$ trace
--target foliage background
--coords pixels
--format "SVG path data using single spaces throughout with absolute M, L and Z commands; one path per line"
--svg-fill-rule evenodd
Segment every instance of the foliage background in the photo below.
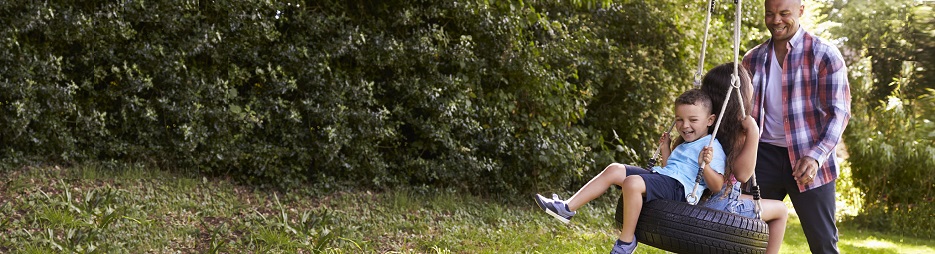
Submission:
M 935 233 L 935 222 L 930 215 L 935 213 L 935 205 L 931 204 L 935 196 L 935 180 L 931 177 L 935 172 L 935 102 L 935 42 L 935 12 L 931 11 L 935 3 L 919 1 L 890 0 L 886 1 L 830 1 L 823 11 L 831 27 L 830 32 L 838 37 L 843 46 L 850 69 L 851 90 L 853 98 L 851 121 L 845 134 L 854 186 L 861 191 L 863 203 L 860 215 L 852 219 L 859 224 L 882 230 L 893 231 L 916 236 L 925 236 Z
M 311 183 L 326 189 L 346 188 L 441 187 L 494 195 L 577 188 L 611 162 L 644 165 L 669 116 L 671 99 L 690 87 L 701 46 L 706 3 L 697 1 L 422 1 L 416 0 L 364 1 L 37 1 L 11 0 L 0 2 L 0 161 L 5 169 L 38 164 L 134 164 L 214 175 L 228 175 L 250 183 L 287 189 Z M 932 173 L 935 154 L 933 114 L 933 21 L 930 2 L 902 0 L 872 1 L 808 1 L 815 11 L 816 29 L 843 48 L 850 66 L 854 114 L 845 136 L 856 186 L 866 196 L 861 223 L 885 229 L 909 229 L 919 235 L 932 234 Z M 733 60 L 730 40 L 734 6 L 726 0 L 715 4 L 705 68 Z M 768 36 L 761 28 L 761 2 L 744 3 L 742 53 Z
M 501 2 L 401 1 L 173 1 L 163 2 L 125 1 L 6 1 L 1 5 L 3 46 L 0 50 L 0 128 L 5 129 L 0 157 L 8 165 L 44 163 L 67 164 L 93 162 L 146 164 L 164 168 L 182 168 L 210 174 L 232 175 L 254 183 L 289 188 L 308 181 L 331 186 L 370 186 L 381 188 L 403 185 L 443 186 L 480 192 L 532 191 L 542 184 L 576 185 L 610 162 L 643 163 L 668 116 L 670 98 L 691 85 L 691 74 L 700 46 L 701 32 L 695 24 L 702 22 L 704 5 L 670 1 L 571 2 L 563 1 Z M 716 8 L 707 62 L 719 63 L 730 57 L 724 18 L 733 16 L 729 5 Z M 613 129 L 621 134 L 619 142 L 611 142 Z

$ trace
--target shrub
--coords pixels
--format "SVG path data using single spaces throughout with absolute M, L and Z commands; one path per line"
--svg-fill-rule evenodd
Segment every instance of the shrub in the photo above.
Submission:
M 895 230 L 908 235 L 923 236 L 935 233 L 932 219 L 927 219 L 935 208 L 931 205 L 935 192 L 935 182 L 930 177 L 935 171 L 935 124 L 931 124 L 932 110 L 935 106 L 931 67 L 935 49 L 931 35 L 925 32 L 935 28 L 935 22 L 932 18 L 931 7 L 917 2 L 898 0 L 888 0 L 886 4 L 869 4 L 862 2 L 835 5 L 831 20 L 849 25 L 832 28 L 832 32 L 844 39 L 842 50 L 848 53 L 853 100 L 851 120 L 844 137 L 848 150 L 854 186 L 863 194 L 864 203 L 859 215 L 853 219 L 862 224 L 880 230 Z M 865 19 L 869 13 L 874 13 L 874 17 L 887 22 L 877 22 Z
M 86 1 L 70 3 L 14 0 L 0 3 L 2 44 L 0 58 L 0 128 L 7 130 L 0 138 L 0 156 L 5 164 L 112 162 L 144 163 L 165 168 L 182 168 L 210 174 L 226 174 L 255 183 L 288 188 L 306 182 L 382 188 L 398 185 L 444 186 L 488 193 L 529 191 L 542 188 L 541 183 L 579 185 L 611 161 L 644 162 L 669 115 L 672 96 L 687 88 L 700 37 L 692 24 L 704 19 L 677 1 L 615 3 L 606 1 L 534 1 L 527 3 L 472 1 L 271 1 Z M 728 58 L 730 49 L 711 47 L 709 63 Z M 611 143 L 613 129 L 622 134 L 620 144 Z M 715 36 L 711 45 L 726 38 Z
M 881 230 L 897 230 L 903 234 L 921 236 L 932 234 L 932 226 L 935 221 L 928 219 L 935 208 L 931 204 L 935 195 L 935 181 L 930 176 L 935 173 L 935 137 L 930 133 L 935 133 L 931 120 L 918 113 L 935 106 L 935 100 L 931 100 L 935 93 L 915 99 L 902 98 L 898 93 L 891 95 L 889 100 L 873 103 L 862 98 L 873 95 L 869 85 L 872 75 L 866 75 L 866 64 L 866 60 L 853 67 L 858 81 L 851 84 L 854 94 L 854 113 L 844 138 L 848 145 L 849 159 L 854 179 L 854 184 L 863 194 L 864 203 L 859 215 L 855 220 L 860 223 Z M 869 107 L 872 104 L 880 105 L 875 107 Z M 908 81 L 904 80 L 895 83 Z

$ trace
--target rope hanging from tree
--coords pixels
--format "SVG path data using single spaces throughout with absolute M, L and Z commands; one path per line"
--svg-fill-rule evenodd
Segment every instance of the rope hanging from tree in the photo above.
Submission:
M 731 95 L 734 90 L 737 90 L 741 112 L 745 117 L 747 112 L 743 103 L 743 95 L 740 91 L 739 62 L 739 52 L 741 31 L 740 27 L 741 23 L 742 5 L 741 0 L 735 0 L 736 7 L 735 12 L 733 40 L 734 64 L 734 71 L 731 77 L 731 83 L 730 87 L 726 92 L 725 98 L 719 113 L 712 136 L 716 136 L 719 130 L 727 106 L 730 102 Z M 702 43 L 702 47 L 696 71 L 694 75 L 694 87 L 700 87 L 708 38 L 712 11 L 715 1 L 710 0 L 707 9 L 705 21 L 705 26 Z M 700 201 L 700 197 L 697 196 L 696 192 L 699 187 L 705 165 L 704 161 L 701 161 L 695 184 L 691 193 L 687 198 L 688 203 L 695 205 Z M 759 187 L 756 182 L 755 171 L 751 178 L 752 184 L 755 207 L 755 211 L 758 219 L 761 218 L 761 211 Z M 657 147 L 654 155 L 650 158 L 648 168 L 652 169 L 655 164 L 657 159 L 661 152 L 661 147 Z M 676 123 L 674 119 L 664 134 L 669 134 L 674 127 Z M 714 137 L 709 142 L 708 146 L 713 145 Z
M 709 4 L 707 4 L 707 8 L 705 22 L 705 27 L 703 35 L 702 46 L 698 63 L 693 78 L 693 84 L 696 89 L 701 86 L 701 79 L 703 76 L 706 49 L 709 32 L 712 9 L 715 3 L 715 0 L 710 0 Z M 656 149 L 653 155 L 649 160 L 647 167 L 650 171 L 655 172 L 653 168 L 657 162 L 657 158 L 661 155 L 661 146 Z M 674 119 L 668 128 L 667 128 L 665 133 L 666 135 L 670 134 L 676 123 Z
M 697 252 L 699 245 L 704 246 L 706 253 L 764 253 L 769 239 L 768 224 L 762 220 L 759 190 L 754 172 L 751 179 L 756 218 L 750 218 L 724 211 L 696 205 L 700 199 L 693 190 L 686 203 L 660 199 L 645 203 L 636 224 L 635 235 L 641 242 L 667 251 L 678 252 Z M 733 91 L 737 89 L 741 113 L 746 117 L 741 86 L 739 58 L 741 5 L 740 0 L 735 0 L 736 10 L 733 39 L 734 61 L 734 70 L 712 135 L 716 136 Z M 703 68 L 712 11 L 715 1 L 711 0 L 707 7 L 708 11 L 705 21 L 705 31 L 697 70 L 694 76 L 694 88 L 700 87 L 703 74 Z M 615 215 L 615 225 L 622 228 L 623 212 L 622 194 Z M 651 171 L 661 152 L 661 144 L 649 162 L 648 167 Z M 704 166 L 703 160 L 700 165 L 694 189 L 697 190 L 701 180 Z M 669 134 L 676 124 L 674 118 L 665 133 Z M 707 146 L 713 145 L 713 137 Z

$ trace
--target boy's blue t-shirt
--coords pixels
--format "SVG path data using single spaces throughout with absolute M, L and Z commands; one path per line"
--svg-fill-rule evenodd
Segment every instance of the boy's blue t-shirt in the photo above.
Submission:
M 667 161 L 667 165 L 664 167 L 655 166 L 654 170 L 659 173 L 674 178 L 683 185 L 686 197 L 690 194 L 695 183 L 695 178 L 697 177 L 700 166 L 698 160 L 700 152 L 709 142 L 712 137 L 710 134 L 691 142 L 686 142 L 679 145 L 672 151 Z M 710 167 L 715 171 L 723 175 L 725 166 L 726 156 L 720 143 L 715 139 L 711 146 L 714 148 L 714 155 Z M 706 187 L 707 186 L 703 178 L 696 194 L 699 198 Z

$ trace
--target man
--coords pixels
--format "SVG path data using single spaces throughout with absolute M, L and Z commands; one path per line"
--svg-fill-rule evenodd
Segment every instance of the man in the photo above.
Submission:
M 810 248 L 813 253 L 837 253 L 837 229 L 835 225 L 835 181 L 838 175 L 838 166 L 835 160 L 835 147 L 840 140 L 850 117 L 850 95 L 846 66 L 839 50 L 829 43 L 805 31 L 798 22 L 805 9 L 800 0 L 765 0 L 765 24 L 771 34 L 771 39 L 747 52 L 742 63 L 753 75 L 754 99 L 753 113 L 761 127 L 760 144 L 757 157 L 756 176 L 764 198 L 782 200 L 788 194 L 799 217 Z

